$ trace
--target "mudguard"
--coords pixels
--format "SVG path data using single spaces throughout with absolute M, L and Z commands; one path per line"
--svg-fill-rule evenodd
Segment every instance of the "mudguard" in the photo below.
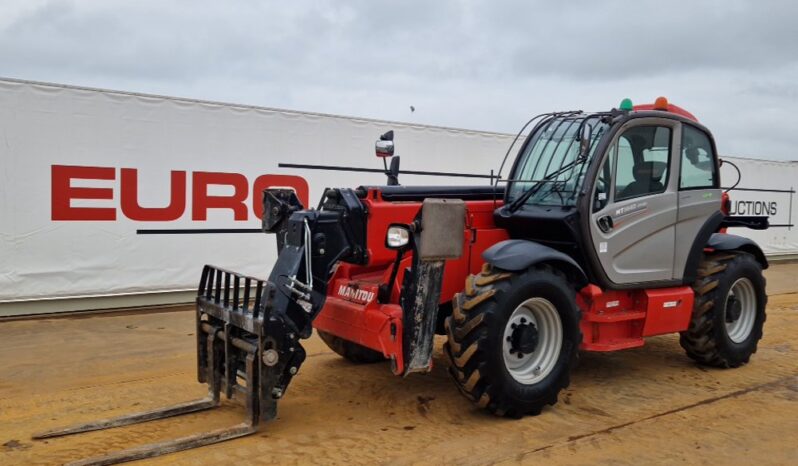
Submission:
M 740 250 L 752 254 L 761 265 L 763 269 L 767 269 L 769 265 L 767 260 L 761 248 L 751 239 L 736 235 L 724 233 L 713 233 L 706 246 L 715 250 L 724 251 Z
M 482 257 L 486 262 L 498 268 L 510 271 L 519 271 L 524 270 L 536 264 L 546 262 L 555 264 L 559 266 L 570 275 L 578 289 L 587 285 L 589 281 L 585 273 L 575 260 L 566 254 L 539 243 L 531 241 L 518 239 L 511 239 L 497 243 L 484 251 Z

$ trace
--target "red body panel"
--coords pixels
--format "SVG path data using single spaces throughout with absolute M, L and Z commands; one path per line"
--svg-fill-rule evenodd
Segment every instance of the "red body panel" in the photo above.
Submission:
M 383 200 L 379 189 L 370 189 L 363 201 L 368 213 L 367 234 L 368 263 L 364 265 L 339 263 L 330 282 L 327 299 L 324 307 L 314 322 L 314 327 L 380 352 L 393 361 L 392 371 L 400 375 L 404 369 L 402 346 L 402 311 L 399 301 L 405 271 L 413 259 L 408 252 L 401 263 L 387 303 L 379 303 L 377 298 L 379 285 L 388 283 L 397 252 L 384 246 L 388 227 L 392 224 L 410 224 L 421 209 L 421 202 L 390 202 Z M 577 304 L 582 312 L 583 351 L 611 351 L 642 346 L 644 337 L 687 330 L 693 303 L 693 290 L 688 287 L 622 291 L 603 290 L 594 285 L 588 285 L 577 294 Z M 466 201 L 466 227 L 464 232 L 464 250 L 460 259 L 447 261 L 442 284 L 441 304 L 450 302 L 455 293 L 462 291 L 467 275 L 479 272 L 483 264 L 481 255 L 484 250 L 500 241 L 508 239 L 508 233 L 494 224 L 493 213 L 502 201 Z
M 698 122 L 698 119 L 691 113 L 683 108 L 673 104 L 668 103 L 666 111 L 682 116 L 693 121 Z M 634 111 L 658 110 L 662 110 L 663 109 L 656 108 L 654 103 L 650 104 L 646 104 L 634 105 Z
M 603 291 L 595 285 L 587 285 L 577 296 L 577 302 L 582 312 L 581 328 L 583 335 L 582 349 L 593 351 L 611 351 L 642 346 L 644 342 L 643 337 L 682 331 L 687 329 L 693 305 L 694 293 L 690 287 L 680 287 L 623 291 Z
M 381 352 L 386 357 L 394 361 L 393 370 L 396 374 L 402 373 L 404 362 L 402 358 L 402 313 L 399 301 L 405 270 L 411 265 L 412 257 L 410 253 L 406 254 L 401 263 L 397 277 L 393 284 L 388 303 L 377 303 L 377 290 L 380 285 L 388 283 L 397 252 L 384 246 L 388 227 L 393 224 L 408 224 L 412 222 L 422 206 L 422 202 L 389 202 L 382 199 L 380 191 L 373 188 L 362 201 L 368 213 L 367 225 L 367 240 L 368 264 L 362 266 L 340 263 L 330 281 L 327 299 L 323 308 L 314 322 L 314 327 Z M 484 250 L 496 243 L 508 238 L 506 231 L 496 227 L 493 221 L 493 211 L 502 204 L 500 199 L 479 201 L 466 201 L 466 227 L 464 231 L 464 251 L 459 259 L 447 261 L 441 291 L 441 303 L 449 303 L 456 292 L 462 291 L 467 275 L 479 272 L 483 263 L 481 255 Z

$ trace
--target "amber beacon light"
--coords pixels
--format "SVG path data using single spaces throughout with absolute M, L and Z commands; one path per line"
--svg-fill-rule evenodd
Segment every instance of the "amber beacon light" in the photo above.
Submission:
M 666 111 L 668 110 L 669 104 L 667 98 L 663 96 L 661 96 L 656 98 L 653 108 L 656 110 L 662 110 Z

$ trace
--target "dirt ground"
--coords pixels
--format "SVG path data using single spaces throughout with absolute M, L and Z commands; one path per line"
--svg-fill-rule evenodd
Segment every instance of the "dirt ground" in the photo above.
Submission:
M 280 405 L 280 417 L 253 436 L 150 460 L 152 464 L 454 464 L 528 464 L 544 462 L 562 464 L 798 464 L 798 343 L 791 341 L 798 336 L 798 264 L 776 265 L 768 271 L 770 300 L 764 338 L 750 364 L 732 371 L 696 367 L 683 353 L 676 336 L 652 337 L 643 348 L 608 354 L 585 353 L 558 405 L 539 416 L 510 421 L 487 415 L 462 398 L 448 378 L 438 342 L 433 373 L 402 378 L 392 377 L 387 364 L 356 366 L 333 354 L 315 335 L 305 345 L 310 355 Z M 0 322 L 0 464 L 53 464 L 239 423 L 244 409 L 228 401 L 218 410 L 116 429 L 44 441 L 31 441 L 31 433 L 58 426 L 131 412 L 204 396 L 205 388 L 196 382 L 192 312 L 171 312 Z

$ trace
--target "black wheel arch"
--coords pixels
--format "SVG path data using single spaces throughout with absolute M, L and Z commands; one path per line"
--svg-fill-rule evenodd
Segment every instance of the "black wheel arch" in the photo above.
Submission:
M 495 244 L 484 251 L 482 255 L 483 260 L 497 268 L 514 272 L 520 272 L 538 264 L 547 263 L 563 271 L 577 288 L 580 289 L 590 283 L 588 277 L 578 263 L 568 255 L 551 247 L 532 241 L 520 239 L 508 239 Z
M 692 283 L 697 279 L 696 272 L 700 261 L 703 256 L 703 252 L 712 235 L 718 231 L 725 216 L 719 209 L 707 219 L 699 230 L 694 239 L 687 257 L 682 277 L 685 283 Z
M 710 237 L 706 246 L 717 251 L 740 251 L 748 253 L 754 256 L 757 261 L 761 265 L 762 269 L 766 269 L 770 266 L 764 253 L 757 243 L 748 238 L 732 234 L 724 233 L 713 233 Z
M 718 232 L 725 218 L 722 212 L 717 211 L 705 221 L 695 238 L 688 255 L 683 274 L 683 283 L 692 283 L 698 278 L 696 274 L 699 263 L 702 259 L 705 248 L 711 248 L 720 251 L 733 251 L 738 250 L 752 254 L 764 269 L 768 268 L 768 262 L 761 248 L 752 240 L 736 235 Z

